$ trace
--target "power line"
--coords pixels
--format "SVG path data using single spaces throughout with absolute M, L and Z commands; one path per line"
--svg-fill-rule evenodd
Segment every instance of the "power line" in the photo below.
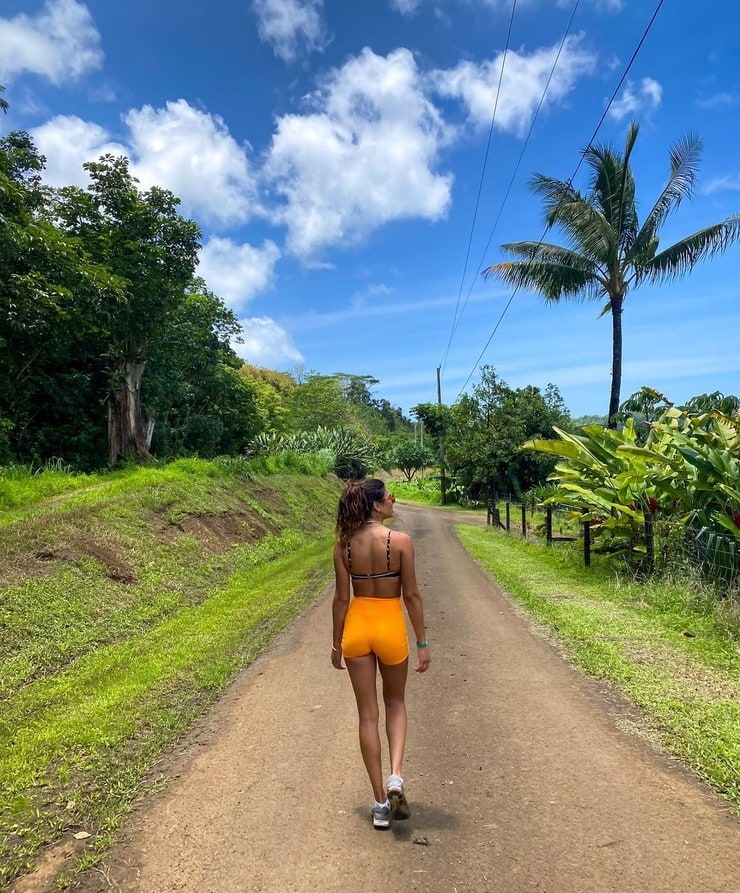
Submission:
M 499 77 L 492 115 L 490 123 L 487 142 L 471 225 L 465 258 L 449 340 L 440 367 L 440 371 L 444 367 L 458 320 L 458 312 L 465 278 L 480 201 L 492 139 L 506 61 L 509 48 L 517 0 L 513 0 L 506 40 Z
M 476 275 L 472 281 L 460 313 L 456 315 L 447 349 L 442 363 L 443 369 L 452 339 L 459 324 L 468 301 L 475 285 L 478 280 L 477 275 L 481 272 L 487 251 L 490 245 L 506 204 L 535 126 L 536 121 L 545 99 L 552 79 L 581 0 L 576 0 L 568 23 L 540 99 L 531 122 L 529 129 L 505 193 L 479 262 Z
M 659 0 L 655 9 L 618 83 L 609 100 L 601 117 L 588 142 L 587 147 L 592 145 L 605 119 L 607 114 L 628 74 L 665 0 Z M 458 398 L 461 396 L 497 331 L 504 317 L 521 286 L 517 285 L 513 291 L 489 337 L 458 394 Z M 567 182 L 567 187 L 571 188 L 585 157 L 585 152 L 583 152 L 573 173 Z M 565 199 L 567 192 L 565 190 L 563 195 L 551 216 L 555 215 Z M 549 227 L 547 225 L 537 245 L 542 244 Z

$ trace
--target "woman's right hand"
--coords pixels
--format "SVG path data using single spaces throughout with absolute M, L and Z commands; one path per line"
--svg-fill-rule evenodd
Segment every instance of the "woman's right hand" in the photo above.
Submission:
M 339 648 L 333 647 L 331 654 L 331 662 L 335 669 L 341 670 L 346 669 L 342 663 L 342 652 L 341 647 Z
M 415 671 L 422 674 L 428 670 L 431 660 L 428 646 L 417 648 L 417 664 Z

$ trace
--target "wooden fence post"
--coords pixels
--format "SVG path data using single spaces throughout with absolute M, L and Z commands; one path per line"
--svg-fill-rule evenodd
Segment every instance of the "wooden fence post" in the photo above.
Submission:
M 507 500 L 505 504 L 506 510 L 506 529 L 509 533 L 511 528 L 510 519 L 510 500 Z
M 521 505 L 521 526 L 522 536 L 526 539 L 527 535 L 526 520 L 526 504 L 523 502 Z
M 549 547 L 552 543 L 552 506 L 547 506 L 546 511 L 546 518 L 545 522 L 546 532 L 546 542 Z
M 654 569 L 654 534 L 653 513 L 647 510 L 644 516 L 645 541 L 646 549 L 646 560 L 648 573 L 652 573 Z
M 590 520 L 587 519 L 583 525 L 584 560 L 585 567 L 589 567 L 591 562 L 591 536 L 590 532 L 591 526 Z

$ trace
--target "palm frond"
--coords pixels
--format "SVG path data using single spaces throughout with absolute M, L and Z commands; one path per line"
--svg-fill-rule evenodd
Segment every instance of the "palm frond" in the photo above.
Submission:
M 530 183 L 532 190 L 545 202 L 547 227 L 559 225 L 567 236 L 571 247 L 581 253 L 602 259 L 603 263 L 608 264 L 610 257 L 616 249 L 612 229 L 600 210 L 567 183 L 538 174 Z
M 521 258 L 536 260 L 552 263 L 556 263 L 580 270 L 587 274 L 594 275 L 598 273 L 598 268 L 589 257 L 561 246 L 548 243 L 529 241 L 509 243 L 502 245 L 502 249 Z M 488 275 L 486 269 L 484 276 Z
M 588 271 L 559 263 L 531 259 L 520 261 L 513 261 L 496 264 L 484 270 L 484 277 L 497 276 L 509 285 L 516 288 L 523 287 L 540 294 L 549 302 L 556 302 L 562 299 L 575 299 L 590 300 L 604 294 L 603 284 Z
M 636 272 L 635 282 L 648 281 L 653 283 L 670 281 L 692 270 L 699 261 L 724 251 L 730 244 L 740 241 L 740 215 L 733 215 L 724 221 L 701 230 L 681 240 L 658 254 Z
M 669 150 L 670 166 L 670 175 L 668 181 L 644 222 L 630 252 L 630 260 L 636 264 L 644 261 L 645 256 L 649 256 L 649 246 L 655 244 L 656 235 L 669 213 L 678 206 L 684 197 L 688 198 L 692 197 L 702 146 L 702 140 L 698 135 L 689 134 L 674 143 Z
M 545 217 L 548 228 L 553 226 L 557 219 L 557 215 L 562 205 L 568 202 L 575 202 L 584 200 L 581 194 L 575 190 L 570 182 L 565 182 L 537 173 L 528 184 L 531 190 L 542 199 L 545 207 Z

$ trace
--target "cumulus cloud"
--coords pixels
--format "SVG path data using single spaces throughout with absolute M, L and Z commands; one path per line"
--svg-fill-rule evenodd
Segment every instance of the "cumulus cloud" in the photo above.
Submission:
M 408 50 L 398 49 L 384 58 L 365 48 L 359 55 L 329 75 L 321 89 L 309 99 L 315 112 L 304 115 L 287 115 L 279 118 L 263 173 L 284 202 L 273 219 L 288 226 L 288 250 L 307 260 L 327 245 L 353 242 L 388 221 L 416 217 L 434 220 L 444 215 L 449 203 L 452 177 L 433 171 L 439 149 L 451 137 L 439 113 L 424 94 L 413 56 Z
M 231 346 L 240 357 L 251 364 L 268 368 L 282 368 L 302 362 L 304 358 L 294 345 L 288 333 L 272 319 L 268 317 L 254 317 L 240 320 L 243 332 L 243 344 L 235 343 Z
M 150 106 L 128 112 L 123 118 L 129 133 L 125 142 L 114 142 L 103 128 L 75 117 L 57 116 L 32 132 L 40 151 L 47 155 L 49 165 L 44 179 L 52 185 L 87 184 L 87 178 L 82 169 L 83 162 L 96 159 L 103 153 L 123 154 L 130 158 L 132 173 L 139 179 L 142 189 L 157 185 L 170 189 L 182 200 L 183 212 L 197 216 L 214 225 L 225 225 L 245 222 L 258 211 L 256 182 L 244 147 L 234 141 L 222 119 L 190 106 L 184 99 L 167 103 L 165 108 L 155 109 Z
M 84 162 L 98 159 L 102 154 L 129 155 L 128 149 L 124 145 L 111 140 L 107 131 L 98 125 L 73 116 L 57 116 L 30 132 L 40 152 L 46 156 L 48 162 L 43 178 L 48 185 L 59 187 L 71 185 L 86 186 L 90 180 L 82 167 Z
M 441 96 L 460 99 L 467 107 L 469 120 L 477 127 L 489 127 L 493 108 L 497 109 L 495 122 L 499 129 L 521 137 L 525 134 L 541 98 L 557 57 L 559 45 L 539 49 L 529 54 L 510 50 L 506 55 L 499 53 L 494 59 L 478 64 L 465 61 L 450 69 L 433 71 L 429 79 Z M 574 87 L 579 77 L 594 71 L 596 66 L 596 55 L 582 47 L 582 37 L 570 36 L 564 43 L 544 100 L 543 108 L 562 100 Z M 500 78 L 501 88 L 497 107 L 496 98 Z M 504 73 L 501 79 L 502 63 Z
M 262 40 L 272 45 L 275 55 L 287 62 L 291 61 L 302 51 L 321 51 L 325 48 L 327 40 L 325 28 L 321 14 L 324 0 L 255 0 L 252 6 L 258 21 L 258 30 Z
M 628 80 L 622 95 L 610 106 L 609 115 L 618 121 L 628 116 L 644 114 L 658 107 L 662 99 L 662 87 L 656 80 L 649 78 L 644 78 L 636 84 Z
M 206 282 L 209 288 L 223 300 L 230 308 L 239 313 L 255 295 L 265 290 L 272 282 L 275 264 L 280 256 L 279 248 L 271 240 L 265 240 L 260 248 L 247 244 L 237 244 L 229 239 L 213 237 L 201 249 L 198 273 Z
M 100 68 L 103 60 L 99 34 L 87 7 L 76 0 L 47 0 L 41 12 L 33 17 L 22 13 L 12 18 L 0 18 L 0 79 L 5 83 L 24 73 L 37 74 L 56 84 L 79 79 L 86 72 Z
M 129 128 L 135 174 L 145 186 L 165 185 L 183 200 L 183 205 L 211 222 L 225 224 L 247 220 L 255 210 L 256 188 L 244 147 L 235 142 L 221 118 L 192 107 L 185 99 L 166 103 L 166 108 L 155 109 L 148 105 L 128 113 L 124 119 Z

